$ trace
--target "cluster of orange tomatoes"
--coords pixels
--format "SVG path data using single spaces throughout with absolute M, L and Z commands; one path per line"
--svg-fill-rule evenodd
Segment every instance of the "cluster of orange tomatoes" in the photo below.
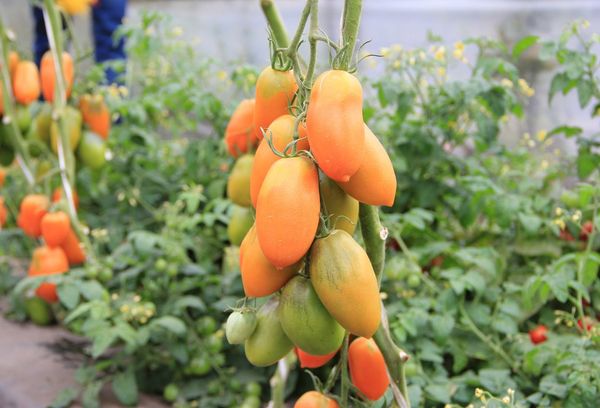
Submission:
M 255 99 L 242 101 L 231 117 L 225 133 L 225 143 L 230 154 L 237 159 L 229 177 L 227 191 L 229 199 L 252 215 L 249 222 L 244 223 L 247 231 L 240 245 L 240 271 L 246 297 L 259 298 L 272 295 L 253 317 L 249 310 L 235 311 L 238 315 L 227 324 L 227 331 L 237 343 L 244 343 L 247 358 L 253 365 L 264 366 L 274 364 L 295 347 L 303 366 L 317 367 L 326 363 L 340 350 L 346 331 L 357 337 L 349 347 L 349 364 L 352 381 L 365 397 L 375 400 L 381 397 L 389 384 L 383 357 L 371 338 L 380 325 L 381 307 L 377 278 L 367 254 L 353 237 L 359 214 L 359 203 L 392 206 L 396 191 L 396 178 L 390 158 L 379 140 L 364 123 L 362 87 L 357 78 L 346 71 L 330 70 L 319 75 L 313 84 L 306 112 L 294 117 L 292 105 L 298 89 L 293 73 L 268 67 L 258 76 Z

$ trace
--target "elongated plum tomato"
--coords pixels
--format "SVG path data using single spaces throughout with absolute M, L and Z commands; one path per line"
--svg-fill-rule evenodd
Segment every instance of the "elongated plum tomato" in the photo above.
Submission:
M 251 364 L 261 367 L 272 365 L 287 354 L 293 347 L 292 343 L 282 330 L 277 313 L 279 298 L 275 296 L 270 299 L 258 310 L 256 328 L 250 336 L 245 342 L 245 353 L 248 360 Z
M 339 408 L 338 403 L 334 400 L 316 391 L 308 391 L 301 396 L 295 403 L 294 408 Z
M 332 229 L 340 229 L 345 231 L 352 235 L 354 232 L 358 221 L 359 209 L 359 202 L 345 192 L 332 180 L 325 175 L 320 182 L 320 192 Z
M 7 210 L 4 204 L 4 200 L 2 196 L 0 196 L 0 228 L 1 228 L 6 224 L 7 216 Z
M 234 203 L 243 207 L 248 207 L 251 205 L 250 192 L 250 180 L 254 157 L 252 154 L 246 154 L 239 157 L 235 163 L 229 176 L 227 183 L 227 197 Z
M 380 323 L 381 306 L 377 280 L 367 254 L 357 242 L 346 232 L 342 230 L 333 230 L 328 236 L 316 240 L 311 249 L 309 271 L 312 284 L 320 299 L 331 315 L 347 330 L 356 335 L 369 338 L 374 334 Z
M 86 260 L 86 256 L 81 244 L 77 236 L 74 231 L 70 229 L 65 240 L 59 245 L 63 250 L 67 258 L 70 265 L 75 265 L 82 264 Z
M 362 88 L 357 78 L 345 71 L 337 70 L 331 70 L 323 73 L 317 77 L 312 89 L 306 120 L 310 147 L 322 171 L 335 181 L 347 182 L 361 166 L 365 153 L 364 148 L 365 140 L 362 109 Z
M 373 339 L 357 338 L 350 345 L 348 351 L 348 360 L 351 379 L 352 383 L 370 400 L 377 400 L 384 395 L 389 385 L 389 379 L 384 359 L 381 352 Z
M 69 216 L 64 211 L 58 211 L 53 213 L 47 213 L 41 220 L 41 233 L 47 246 L 52 247 L 58 246 L 65 241 L 71 228 Z
M 240 269 L 242 278 L 242 282 L 245 294 L 249 297 L 262 297 L 267 296 L 275 292 L 285 285 L 300 268 L 302 264 L 298 263 L 279 270 L 274 267 L 264 255 L 257 237 L 256 228 L 253 226 L 249 231 L 242 243 L 240 249 Z
M 324 355 L 334 352 L 340 348 L 344 337 L 345 331 L 328 312 L 319 299 L 309 279 L 298 275 L 291 279 L 283 288 L 278 311 L 281 325 L 288 338 L 297 346 L 314 355 Z
M 247 233 L 254 223 L 254 219 L 251 208 L 243 207 L 233 204 L 232 203 L 231 216 L 227 229 L 228 237 L 232 245 L 240 245 Z
M 254 130 L 255 138 L 259 141 L 263 139 L 263 135 L 262 131 L 267 129 L 273 120 L 284 114 L 288 113 L 295 94 L 297 90 L 297 85 L 292 71 L 278 71 L 273 69 L 269 66 L 262 71 L 257 79 L 255 99 L 254 121 Z
M 42 91 L 43 96 L 46 101 L 53 102 L 56 77 L 56 73 L 53 58 L 51 51 L 47 51 L 43 56 L 40 63 L 40 75 Z M 63 76 L 65 80 L 67 97 L 69 97 L 72 89 L 74 77 L 74 72 L 73 59 L 67 52 L 63 52 L 62 63 Z
M 251 310 L 244 310 L 240 311 L 235 311 L 231 313 L 227 320 L 225 329 L 227 341 L 231 344 L 242 344 L 255 330 L 257 322 L 256 313 Z
M 339 186 L 350 195 L 359 201 L 371 205 L 379 205 L 392 206 L 394 201 L 396 191 L 397 183 L 396 177 L 392 163 L 385 149 L 378 139 L 368 127 L 364 124 L 365 140 L 365 156 L 363 161 L 357 172 L 346 182 L 339 182 Z
M 111 115 L 102 95 L 96 95 L 86 94 L 81 97 L 79 107 L 84 123 L 87 124 L 91 131 L 99 135 L 102 139 L 106 140 L 109 135 L 111 127 Z
M 318 368 L 323 366 L 329 362 L 337 353 L 337 350 L 325 355 L 314 355 L 306 352 L 298 347 L 295 347 L 295 352 L 297 356 L 300 363 L 300 368 Z
M 264 254 L 271 263 L 277 268 L 284 268 L 298 262 L 310 248 L 316 232 L 319 221 L 320 204 L 317 169 L 313 162 L 306 157 L 298 156 L 279 160 L 273 164 L 267 174 L 261 187 L 257 201 L 256 224 L 258 239 Z
M 21 104 L 28 105 L 38 99 L 41 92 L 39 74 L 37 66 L 31 61 L 24 60 L 19 62 L 16 66 L 13 81 L 13 90 L 16 101 Z
M 41 235 L 41 220 L 47 212 L 49 205 L 49 201 L 47 197 L 43 195 L 27 195 L 20 204 L 20 210 L 17 221 L 18 226 L 23 229 L 24 233 L 29 237 L 36 238 Z
M 272 150 L 267 140 L 263 139 L 260 143 L 255 155 L 250 184 L 250 190 L 252 203 L 255 208 L 259 192 L 265 177 L 273 163 L 280 159 Z M 295 119 L 292 115 L 286 114 L 279 117 L 272 122 L 266 131 L 267 137 L 271 138 L 273 146 L 280 152 L 283 152 L 286 147 L 293 139 L 294 125 Z M 298 126 L 299 139 L 296 145 L 297 151 L 302 150 L 308 150 L 309 146 L 306 136 L 306 128 L 303 123 Z
M 52 248 L 44 246 L 34 250 L 28 274 L 30 276 L 43 276 L 64 273 L 69 270 L 69 264 L 66 255 L 60 247 Z M 48 282 L 43 282 L 36 290 L 36 295 L 49 303 L 55 303 L 58 299 L 56 291 L 56 285 Z
M 255 99 L 246 99 L 241 101 L 233 113 L 225 130 L 225 141 L 228 151 L 232 157 L 236 158 L 241 154 L 246 153 L 255 147 L 258 142 L 254 134 L 254 119 Z

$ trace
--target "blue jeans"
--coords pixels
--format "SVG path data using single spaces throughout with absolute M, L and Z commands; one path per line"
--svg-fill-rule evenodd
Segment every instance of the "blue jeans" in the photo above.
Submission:
M 99 0 L 98 4 L 92 8 L 92 23 L 95 51 L 95 61 L 99 63 L 114 60 L 125 59 L 124 41 L 122 38 L 115 42 L 113 35 L 117 29 L 121 24 L 125 14 L 127 0 Z M 36 63 L 39 65 L 43 55 L 49 48 L 49 43 L 46 33 L 42 10 L 37 7 L 33 7 L 33 15 L 35 28 L 34 45 L 34 55 Z M 115 82 L 117 75 L 111 68 L 106 71 L 107 79 L 109 83 Z

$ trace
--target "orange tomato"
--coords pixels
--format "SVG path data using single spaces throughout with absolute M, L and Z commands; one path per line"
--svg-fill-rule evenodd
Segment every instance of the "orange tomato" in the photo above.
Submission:
M 32 256 L 32 261 L 28 273 L 29 276 L 43 276 L 64 273 L 69 270 L 69 266 L 67 258 L 65 254 L 61 248 L 51 248 L 44 246 L 35 249 Z M 56 285 L 52 283 L 44 282 L 36 289 L 36 295 L 49 303 L 55 303 L 58 299 L 56 292 Z
M 338 404 L 335 400 L 328 397 L 323 394 L 316 391 L 308 391 L 301 396 L 296 402 L 293 408 L 339 408 Z
M 0 187 L 3 187 L 5 183 L 6 174 L 6 170 L 4 168 L 0 167 Z M 1 99 L 1 95 L 0 93 L 0 97 Z
M 40 65 L 40 73 L 42 93 L 45 100 L 51 102 L 54 100 L 54 94 L 56 75 L 54 64 L 53 57 L 50 51 L 47 51 L 42 57 Z M 67 97 L 69 97 L 72 89 L 74 77 L 74 70 L 73 59 L 67 52 L 63 52 L 62 63 L 63 75 L 65 80 Z
M 337 351 L 324 355 L 313 355 L 306 352 L 302 350 L 298 347 L 295 347 L 295 352 L 300 362 L 300 368 L 318 368 L 323 366 L 331 360 L 337 353 Z
M 69 216 L 64 211 L 58 211 L 53 213 L 48 213 L 41 219 L 41 233 L 47 246 L 52 247 L 58 246 L 65 241 L 71 228 Z
M 256 87 L 254 117 L 254 132 L 255 138 L 259 141 L 263 139 L 263 135 L 262 130 L 266 130 L 274 119 L 282 115 L 289 113 L 289 107 L 298 88 L 292 71 L 278 71 L 273 69 L 269 66 L 263 70 L 257 79 Z
M 241 101 L 233 113 L 227 125 L 225 132 L 225 142 L 230 155 L 235 158 L 242 154 L 246 153 L 255 147 L 258 141 L 254 135 L 254 119 L 255 99 L 246 99 Z
M 3 197 L 1 195 L 0 198 L 0 228 L 1 228 L 6 224 L 7 216 L 7 210 L 5 206 Z
M 267 140 L 262 140 L 255 154 L 250 183 L 250 189 L 252 204 L 255 208 L 260 188 L 264 179 L 272 164 L 280 159 L 271 149 Z M 271 138 L 273 145 L 279 152 L 283 152 L 285 148 L 293 139 L 295 117 L 286 113 L 273 121 L 266 131 L 267 137 Z M 309 146 L 306 136 L 306 127 L 302 123 L 298 128 L 299 139 L 296 145 L 297 151 L 302 150 L 308 150 Z
M 64 252 L 67 258 L 70 265 L 77 265 L 82 263 L 86 260 L 86 256 L 81 244 L 77 236 L 73 230 L 70 228 L 65 239 L 60 245 Z
M 384 395 L 389 385 L 389 379 L 384 359 L 374 340 L 361 337 L 354 340 L 349 347 L 348 352 L 348 361 L 350 374 L 352 383 L 370 400 L 377 400 Z
M 18 226 L 23 229 L 26 235 L 33 238 L 38 238 L 41 234 L 41 220 L 47 212 L 50 203 L 47 197 L 43 195 L 27 195 L 20 204 L 20 210 L 17 221 Z
M 11 78 L 14 74 L 18 63 L 19 63 L 20 59 L 19 55 L 14 51 L 9 52 L 9 70 Z
M 319 185 L 317 169 L 313 162 L 306 157 L 298 156 L 277 161 L 272 165 L 265 178 L 260 190 L 257 201 L 256 222 L 256 227 L 259 243 L 266 257 L 276 268 L 282 268 L 295 264 L 306 254 L 312 243 L 318 226 L 320 208 Z
M 105 140 L 108 138 L 111 127 L 111 121 L 110 112 L 102 96 L 103 95 L 96 95 L 84 94 L 80 101 L 80 111 L 82 115 L 83 122 L 94 132 L 100 136 Z
M 316 240 L 311 249 L 309 271 L 312 284 L 320 300 L 332 316 L 348 331 L 356 335 L 368 338 L 372 337 L 379 326 L 381 318 L 381 304 L 377 279 L 367 254 L 361 246 L 344 230 L 333 230 L 328 236 Z
M 52 202 L 57 203 L 55 202 L 59 202 L 62 198 L 63 189 L 59 186 L 53 191 L 52 198 Z M 79 198 L 77 192 L 74 190 L 72 190 L 73 200 L 75 208 L 78 209 L 79 207 Z
M 281 270 L 277 270 L 268 260 L 264 255 L 257 239 L 256 227 L 254 225 L 248 232 L 241 245 L 240 250 L 240 268 L 243 286 L 246 296 L 251 297 L 260 297 L 267 296 L 274 293 L 282 287 L 297 273 L 301 266 L 300 264 L 290 266 Z
M 397 184 L 396 177 L 392 163 L 385 149 L 378 139 L 368 127 L 364 124 L 365 140 L 365 156 L 363 161 L 357 172 L 352 176 L 348 182 L 339 182 L 338 185 L 347 193 L 359 201 L 371 205 L 379 205 L 392 206 L 395 198 Z
M 329 70 L 318 76 L 312 88 L 306 120 L 309 144 L 319 166 L 324 173 L 334 180 L 344 182 L 348 181 L 359 168 L 365 155 L 364 147 L 365 141 L 362 107 L 362 87 L 357 78 L 345 71 L 337 70 Z
M 24 105 L 28 105 L 38 99 L 40 95 L 40 82 L 38 69 L 35 62 L 23 60 L 16 65 L 13 78 L 13 91 L 16 101 Z

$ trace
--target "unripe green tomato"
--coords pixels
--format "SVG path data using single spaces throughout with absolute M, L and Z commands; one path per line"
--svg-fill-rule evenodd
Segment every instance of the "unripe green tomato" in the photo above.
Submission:
M 99 271 L 98 267 L 96 265 L 92 265 L 88 264 L 85 269 L 87 279 L 95 279 L 98 277 Z
M 568 190 L 566 190 L 561 194 L 560 199 L 567 207 L 571 207 L 571 208 L 580 206 L 579 205 L 579 195 L 575 192 Z
M 213 364 L 220 367 L 221 365 L 222 367 L 225 363 L 225 358 L 224 354 L 220 353 L 212 356 L 211 356 Z
M 221 385 L 219 381 L 217 380 L 213 380 L 209 382 L 207 387 L 207 391 L 209 395 L 216 395 L 220 393 L 221 389 Z
M 113 278 L 113 270 L 107 267 L 102 267 L 99 272 L 98 274 L 98 278 L 101 282 L 105 283 L 109 281 Z
M 210 358 L 206 355 L 202 355 L 192 359 L 189 365 L 189 370 L 190 374 L 197 376 L 202 376 L 210 372 L 212 367 L 211 366 Z
M 244 400 L 241 406 L 241 408 L 260 408 L 261 404 L 260 398 L 256 396 L 247 396 Z
M 172 383 L 171 383 L 164 388 L 163 395 L 164 399 L 169 402 L 174 402 L 177 398 L 179 394 L 179 389 L 177 385 Z
M 179 271 L 178 270 L 178 266 L 174 264 L 170 264 L 167 268 L 167 275 L 170 277 L 176 277 Z
M 421 278 L 419 274 L 413 273 L 408 277 L 407 282 L 409 287 L 414 288 L 418 287 L 419 286 L 421 282 Z
M 206 348 L 211 354 L 215 354 L 221 351 L 223 346 L 223 341 L 222 337 L 214 335 L 211 336 L 206 338 L 206 340 L 205 344 Z
M 238 379 L 234 378 L 232 378 L 229 383 L 229 388 L 233 391 L 237 392 L 241 390 L 242 386 L 242 384 Z
M 197 326 L 197 331 L 200 335 L 207 336 L 213 334 L 217 329 L 217 323 L 215 319 L 210 316 L 204 316 L 198 321 Z
M 245 394 L 248 396 L 255 396 L 260 397 L 262 391 L 261 387 L 259 383 L 254 381 L 246 384 L 245 390 Z
M 412 360 L 408 360 L 405 364 L 404 368 L 405 370 L 405 375 L 409 377 L 413 376 L 417 374 L 419 370 L 419 368 L 416 362 Z
M 160 258 L 156 260 L 155 265 L 154 265 L 156 270 L 160 272 L 164 272 L 167 268 L 168 265 L 166 260 L 164 258 Z
M 252 311 L 234 311 L 227 319 L 225 331 L 227 340 L 231 344 L 241 344 L 252 334 L 256 327 L 257 321 L 256 314 Z

